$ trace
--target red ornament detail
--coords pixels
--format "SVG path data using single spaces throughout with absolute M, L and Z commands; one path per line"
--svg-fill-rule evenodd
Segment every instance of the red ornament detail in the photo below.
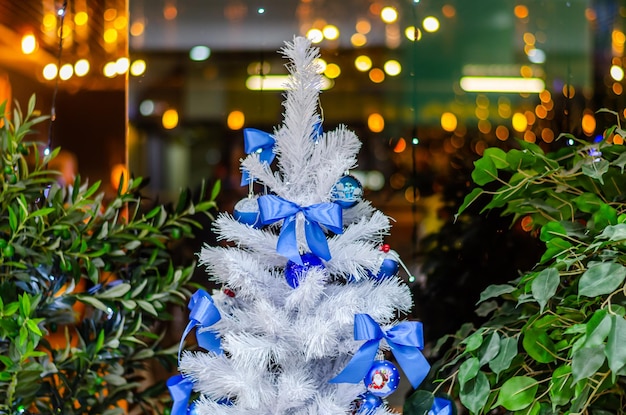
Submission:
M 382 249 L 380 250 L 384 252 L 387 253 L 391 250 L 389 249 L 391 249 L 389 244 L 383 244 L 380 249 Z
M 232 298 L 235 297 L 235 292 L 230 289 L 226 288 L 223 289 L 224 294 Z

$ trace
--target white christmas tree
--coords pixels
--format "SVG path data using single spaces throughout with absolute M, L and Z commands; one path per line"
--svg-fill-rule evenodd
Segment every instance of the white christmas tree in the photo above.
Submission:
M 392 413 L 383 399 L 397 387 L 399 376 L 405 375 L 416 388 L 430 369 L 422 353 L 421 323 L 397 320 L 412 308 L 410 289 L 397 274 L 399 257 L 382 242 L 390 230 L 390 219 L 362 198 L 360 183 L 347 173 L 356 166 L 360 142 L 354 133 L 342 126 L 333 131 L 322 132 L 318 104 L 323 80 L 316 62 L 320 52 L 304 37 L 296 37 L 282 49 L 290 75 L 285 95 L 283 124 L 270 134 L 248 128 L 247 156 L 242 162 L 244 182 L 251 181 L 264 190 L 262 196 L 251 195 L 236 206 L 234 214 L 222 213 L 215 222 L 214 230 L 225 246 L 204 246 L 199 256 L 211 279 L 224 288 L 209 295 L 199 290 L 190 303 L 190 322 L 184 336 L 195 326 L 199 345 L 207 351 L 183 351 L 179 366 L 181 374 L 167 382 L 175 401 L 173 414 L 305 415 L 370 414 L 380 415 Z M 392 351 L 400 368 L 382 359 L 383 352 Z

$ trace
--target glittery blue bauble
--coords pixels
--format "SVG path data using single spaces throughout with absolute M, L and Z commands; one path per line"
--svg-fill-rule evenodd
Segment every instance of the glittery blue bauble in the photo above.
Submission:
M 234 207 L 233 215 L 236 220 L 240 222 L 251 226 L 254 228 L 258 228 L 260 225 L 260 214 L 258 204 L 257 195 L 252 197 L 247 197 L 239 201 Z
M 369 392 L 365 392 L 357 397 L 357 399 L 353 403 L 353 408 L 351 412 L 354 415 L 368 415 L 373 414 L 378 407 L 382 405 L 383 402 L 381 398 L 376 396 Z
M 287 262 L 285 269 L 285 277 L 288 283 L 292 288 L 296 288 L 299 284 L 305 273 L 309 270 L 314 267 L 318 267 L 325 268 L 323 264 L 321 259 L 315 255 L 311 253 L 306 253 L 300 256 L 304 265 L 301 265 L 290 260 Z
M 343 208 L 348 208 L 353 206 L 362 199 L 363 193 L 363 188 L 360 182 L 352 175 L 346 175 L 339 179 L 339 180 L 333 187 L 331 191 L 331 201 L 332 201 L 338 204 Z
M 376 360 L 365 377 L 364 382 L 369 392 L 378 397 L 386 397 L 395 391 L 398 387 L 400 378 L 398 370 L 394 364 L 386 360 L 380 361 Z
M 397 275 L 399 267 L 398 261 L 391 255 L 386 255 L 382 261 L 379 268 L 376 278 L 380 280 L 391 277 Z

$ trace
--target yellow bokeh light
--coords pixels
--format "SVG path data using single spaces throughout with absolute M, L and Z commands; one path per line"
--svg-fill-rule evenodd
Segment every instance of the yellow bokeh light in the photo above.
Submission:
M 398 14 L 397 10 L 393 7 L 387 6 L 382 9 L 380 13 L 380 16 L 384 23 L 391 23 L 395 22 L 398 18 Z
M 442 7 L 442 14 L 447 18 L 453 18 L 456 14 L 456 10 L 453 5 L 447 4 Z
M 373 113 L 368 116 L 367 123 L 368 127 L 372 132 L 377 133 L 382 132 L 384 128 L 385 123 L 384 119 L 382 115 L 378 113 Z
M 480 108 L 488 108 L 490 104 L 489 98 L 485 95 L 479 94 L 481 95 L 477 95 L 476 100 L 476 105 Z
M 613 30 L 612 35 L 612 41 L 617 45 L 623 45 L 626 41 L 626 36 L 623 31 L 617 30 Z
M 531 33 L 527 32 L 523 34 L 523 38 L 524 42 L 528 45 L 534 45 L 536 41 L 535 36 Z
M 441 120 L 440 120 L 442 128 L 446 131 L 451 132 L 453 132 L 456 128 L 458 123 L 457 118 L 453 113 L 448 112 L 444 112 L 441 116 Z
M 175 109 L 168 109 L 163 113 L 162 118 L 162 124 L 165 129 L 173 129 L 178 125 L 179 119 L 179 115 L 177 110 Z
M 104 65 L 103 70 L 103 74 L 107 77 L 111 78 L 117 75 L 116 67 L 116 63 L 114 62 L 108 62 Z
M 432 33 L 432 32 L 436 32 L 440 28 L 440 24 L 438 19 L 436 17 L 432 16 L 428 16 L 422 21 L 422 25 L 425 31 Z
M 117 16 L 117 10 L 114 8 L 110 8 L 106 10 L 105 11 L 103 16 L 105 21 L 113 21 Z
M 573 98 L 575 95 L 575 91 L 576 93 L 574 86 L 565 84 L 563 87 L 562 92 L 564 96 L 568 98 Z
M 340 68 L 337 64 L 332 63 L 327 65 L 325 71 L 324 69 L 324 73 L 328 78 L 333 79 L 337 78 L 341 73 L 341 69 Z
M 545 119 L 547 115 L 547 109 L 542 105 L 537 105 L 535 109 L 535 113 L 539 119 Z
M 524 134 L 524 141 L 532 143 L 535 143 L 536 141 L 536 136 L 531 130 L 527 130 Z
M 136 59 L 138 60 L 133 61 L 130 67 L 130 71 L 131 75 L 136 76 L 140 76 L 144 74 L 146 69 L 146 63 L 145 61 L 141 59 Z
M 110 176 L 110 180 L 111 184 L 114 189 L 119 189 L 121 182 L 122 186 L 121 192 L 125 192 L 128 187 L 129 174 L 127 169 L 125 165 L 120 163 L 113 166 L 111 170 Z
M 395 153 L 399 153 L 403 152 L 406 148 L 407 146 L 406 141 L 405 139 L 401 137 L 396 144 L 393 149 L 393 150 Z
M 118 16 L 114 21 L 114 23 L 113 24 L 116 29 L 121 30 L 126 28 L 128 21 L 128 20 L 126 16 Z
M 34 35 L 32 34 L 27 34 L 22 37 L 21 44 L 21 48 L 23 53 L 27 55 L 33 53 L 37 48 L 37 41 Z
M 475 114 L 477 118 L 481 120 L 485 120 L 489 118 L 489 109 L 485 107 L 480 107 L 480 106 L 475 109 Z
M 416 30 L 415 26 L 408 26 L 405 30 L 405 37 L 411 41 L 415 41 L 417 38 L 417 41 L 421 40 L 422 36 L 422 32 L 419 28 Z
M 77 13 L 76 13 L 74 17 L 74 22 L 77 26 L 81 26 L 87 24 L 88 20 L 88 15 L 85 11 L 81 11 Z
M 375 83 L 380 83 L 384 81 L 385 77 L 385 75 L 383 71 L 379 68 L 374 68 L 370 70 L 369 75 L 370 80 Z
M 58 71 L 57 65 L 53 63 L 49 63 L 44 67 L 42 72 L 43 76 L 46 80 L 50 80 L 54 79 L 57 75 Z
M 114 43 L 116 42 L 118 37 L 118 33 L 116 29 L 112 28 L 108 28 L 105 32 L 104 31 L 103 38 L 106 43 Z
M 115 63 L 116 68 L 116 72 L 121 75 L 127 72 L 129 68 L 129 63 L 130 65 L 129 59 L 126 57 L 119 57 Z
M 480 132 L 484 134 L 488 134 L 491 130 L 491 123 L 487 120 L 480 120 L 478 123 L 478 128 Z
M 243 112 L 238 110 L 233 110 L 228 114 L 227 121 L 227 125 L 229 129 L 234 130 L 239 130 L 243 128 L 245 121 L 245 116 Z
M 496 127 L 495 134 L 498 139 L 502 141 L 506 141 L 509 137 L 509 132 L 508 128 L 502 125 L 500 125 Z
M 546 103 L 551 101 L 551 93 L 547 90 L 543 90 L 543 91 L 539 93 L 539 97 L 542 103 Z
M 88 60 L 86 59 L 79 59 L 74 65 L 74 72 L 77 76 L 81 77 L 86 75 L 88 73 L 90 69 L 90 65 Z
M 520 69 L 520 75 L 525 78 L 529 78 L 533 76 L 532 68 L 526 65 L 523 65 Z
M 414 186 L 409 186 L 405 191 L 404 196 L 405 194 L 405 198 L 409 203 L 413 203 L 419 200 L 421 196 L 419 189 L 412 187 Z
M 57 32 L 57 36 L 62 38 L 65 39 L 69 37 L 71 33 L 71 28 L 66 24 L 65 24 L 58 28 Z
M 528 17 L 529 12 L 527 6 L 523 5 L 516 5 L 514 9 L 514 14 L 517 18 L 522 19 Z
M 535 114 L 531 111 L 527 110 L 524 114 L 526 118 L 527 122 L 528 125 L 532 125 L 536 122 L 536 118 Z
M 400 74 L 402 69 L 401 64 L 396 60 L 387 60 L 389 61 L 385 62 L 383 68 L 387 75 L 392 76 L 396 76 Z
M 588 113 L 584 115 L 583 116 L 581 123 L 582 129 L 585 134 L 589 136 L 593 134 L 596 128 L 596 122 L 595 117 L 591 114 Z
M 515 113 L 512 118 L 512 126 L 515 131 L 521 132 L 525 131 L 528 125 L 528 123 L 527 119 L 525 115 L 521 113 Z
M 361 33 L 356 33 L 351 36 L 351 42 L 354 47 L 360 47 L 364 46 L 367 42 L 367 37 Z
M 614 134 L 613 137 L 613 144 L 619 145 L 623 145 L 624 143 L 624 139 L 621 135 L 617 134 Z
M 339 30 L 336 26 L 332 25 L 326 25 L 322 30 L 323 35 L 326 39 L 333 40 L 337 39 L 338 38 L 340 34 Z
M 72 77 L 74 70 L 73 72 L 73 67 L 70 63 L 62 65 L 59 71 L 59 78 L 64 81 L 69 79 Z
M 623 92 L 623 87 L 620 83 L 616 82 L 615 81 L 612 85 L 612 90 L 615 95 L 621 95 Z
M 326 61 L 322 58 L 316 58 L 314 62 L 318 67 L 318 73 L 324 73 L 328 65 Z
M 51 13 L 46 13 L 43 18 L 43 24 L 45 28 L 49 29 L 53 29 L 56 24 L 57 20 L 57 18 L 55 14 Z
M 365 55 L 359 55 L 355 60 L 355 65 L 356 69 L 362 72 L 368 71 L 372 66 L 372 61 L 370 57 Z
M 554 139 L 554 132 L 552 129 L 548 128 L 544 128 L 541 133 L 541 137 L 543 141 L 547 143 L 551 143 Z
M 145 27 L 143 21 L 136 21 L 134 22 L 133 22 L 130 28 L 130 35 L 136 37 L 141 35 L 144 33 Z
M 370 32 L 371 28 L 371 23 L 366 19 L 359 19 L 357 23 L 356 24 L 355 28 L 357 32 L 364 35 Z
M 622 67 L 617 65 L 612 65 L 610 69 L 610 74 L 613 79 L 618 82 L 622 81 L 624 77 L 624 71 Z
M 322 31 L 316 28 L 312 28 L 307 32 L 306 37 L 313 43 L 320 43 L 324 38 Z

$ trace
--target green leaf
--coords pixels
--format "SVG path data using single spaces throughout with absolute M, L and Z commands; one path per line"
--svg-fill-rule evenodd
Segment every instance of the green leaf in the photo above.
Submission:
M 107 312 L 108 311 L 108 307 L 101 301 L 94 297 L 89 295 L 77 295 L 76 298 L 80 301 L 85 303 L 91 305 L 99 310 Z
M 626 365 L 626 321 L 623 316 L 614 315 L 610 315 L 611 321 L 611 327 L 606 345 L 604 351 L 607 358 L 609 367 L 613 373 L 614 378 L 617 372 Z
M 526 376 L 516 376 L 509 379 L 502 385 L 495 405 L 502 406 L 507 409 L 513 411 L 521 410 L 531 405 L 533 402 L 538 389 L 538 382 L 533 378 Z
M 603 344 L 611 329 L 612 324 L 611 319 L 606 310 L 607 309 L 596 310 L 586 325 L 586 333 L 584 347 L 588 347 L 597 346 Z
M 593 193 L 586 192 L 572 199 L 572 201 L 576 206 L 579 211 L 587 213 L 591 213 L 597 211 L 598 209 L 603 203 L 597 195 Z
M 571 366 L 567 365 L 563 365 L 554 370 L 551 379 L 549 389 L 549 394 L 552 400 L 553 405 L 559 406 L 567 404 L 572 398 L 574 394 L 573 379 L 571 374 L 572 370 Z
M 466 383 L 472 379 L 475 378 L 478 373 L 480 366 L 478 358 L 474 357 L 470 357 L 470 358 L 466 360 L 460 365 L 457 378 L 461 387 Z
M 598 239 L 606 239 L 610 241 L 621 241 L 626 240 L 626 223 L 621 223 L 617 225 L 610 225 L 604 228 L 601 234 L 596 237 Z
M 36 322 L 31 319 L 27 319 L 26 318 L 25 323 L 30 331 L 40 336 L 42 336 L 43 335 L 41 331 Z
M 582 169 L 583 174 L 591 178 L 598 180 L 602 184 L 604 184 L 603 175 L 608 171 L 609 167 L 609 161 L 602 159 L 588 163 L 583 164 Z
M 578 287 L 579 295 L 583 296 L 594 297 L 611 293 L 620 286 L 626 277 L 626 268 L 620 264 L 611 262 L 604 262 L 591 265 L 580 278 Z
M 434 395 L 431 391 L 421 390 L 417 390 L 408 397 L 404 403 L 403 408 L 403 413 L 407 414 L 424 415 L 428 413 L 432 406 L 434 401 Z
M 483 189 L 479 188 L 475 188 L 467 195 L 466 195 L 463 202 L 455 215 L 455 221 L 458 217 L 458 216 L 462 214 L 478 197 L 484 193 Z
M 599 345 L 597 346 L 580 348 L 573 353 L 572 360 L 572 366 L 573 382 L 575 383 L 582 379 L 589 378 L 593 376 L 600 368 L 605 360 L 604 345 Z
M 144 310 L 151 314 L 158 317 L 158 313 L 154 306 L 150 302 L 143 300 L 136 300 L 137 305 Z
M 487 401 L 490 391 L 490 385 L 485 373 L 479 371 L 476 377 L 465 384 L 463 388 L 461 388 L 459 396 L 461 401 L 464 406 L 474 413 L 479 413 Z
M 501 296 L 501 295 L 513 292 L 516 288 L 514 286 L 507 284 L 496 284 L 488 286 L 484 291 L 481 292 L 479 300 L 477 303 L 478 304 L 490 298 L 497 297 Z
M 500 347 L 499 352 L 488 364 L 490 369 L 497 375 L 510 367 L 511 363 L 518 352 L 518 342 L 516 338 L 510 337 L 503 337 L 500 341 Z
M 540 312 L 543 313 L 543 310 L 548 301 L 554 296 L 560 282 L 560 273 L 554 268 L 546 268 L 539 273 L 533 280 L 531 286 L 532 294 L 535 299 L 540 305 Z
M 462 343 L 466 344 L 466 350 L 468 351 L 472 351 L 476 350 L 482 345 L 483 341 L 483 331 L 481 330 L 477 330 L 477 331 L 465 339 L 464 339 Z
M 121 283 L 103 292 L 98 294 L 97 297 L 101 299 L 120 299 L 131 289 L 131 285 L 128 283 Z
M 553 342 L 544 330 L 536 329 L 528 329 L 524 334 L 522 343 L 523 347 L 529 355 L 539 363 L 550 363 L 555 360 L 556 350 L 555 346 Z
M 507 152 L 506 157 L 508 163 L 512 169 L 516 170 L 523 169 L 527 168 L 531 166 L 535 163 L 536 157 L 531 153 L 514 149 L 512 149 Z
M 18 224 L 18 220 L 16 215 L 14 211 L 11 207 L 12 206 L 8 206 L 7 208 L 9 215 L 9 225 L 12 232 L 16 232 Z
M 477 185 L 481 186 L 491 182 L 497 179 L 498 175 L 496 166 L 494 162 L 491 158 L 482 157 L 482 158 L 474 162 L 474 169 L 471 174 L 472 179 Z
M 542 406 L 540 402 L 538 401 L 534 401 L 533 404 L 522 410 L 514 412 L 514 415 L 537 415 L 541 412 Z
M 214 185 L 212 189 L 210 200 L 215 200 L 217 197 L 221 190 L 221 180 L 217 180 Z
M 559 222 L 554 221 L 550 221 L 543 226 L 540 231 L 540 241 L 546 242 L 556 237 L 567 236 L 567 233 L 563 225 Z
M 486 343 L 483 343 L 478 353 L 480 361 L 479 362 L 480 366 L 486 364 L 492 360 L 499 352 L 500 348 L 500 337 L 498 333 L 494 331 L 489 337 Z
M 31 305 L 30 296 L 27 294 L 23 294 L 19 299 L 20 314 L 24 317 L 29 317 L 31 312 Z
M 497 169 L 504 169 L 510 166 L 508 162 L 505 151 L 504 151 L 498 147 L 488 147 L 483 153 L 483 157 L 490 158 Z

